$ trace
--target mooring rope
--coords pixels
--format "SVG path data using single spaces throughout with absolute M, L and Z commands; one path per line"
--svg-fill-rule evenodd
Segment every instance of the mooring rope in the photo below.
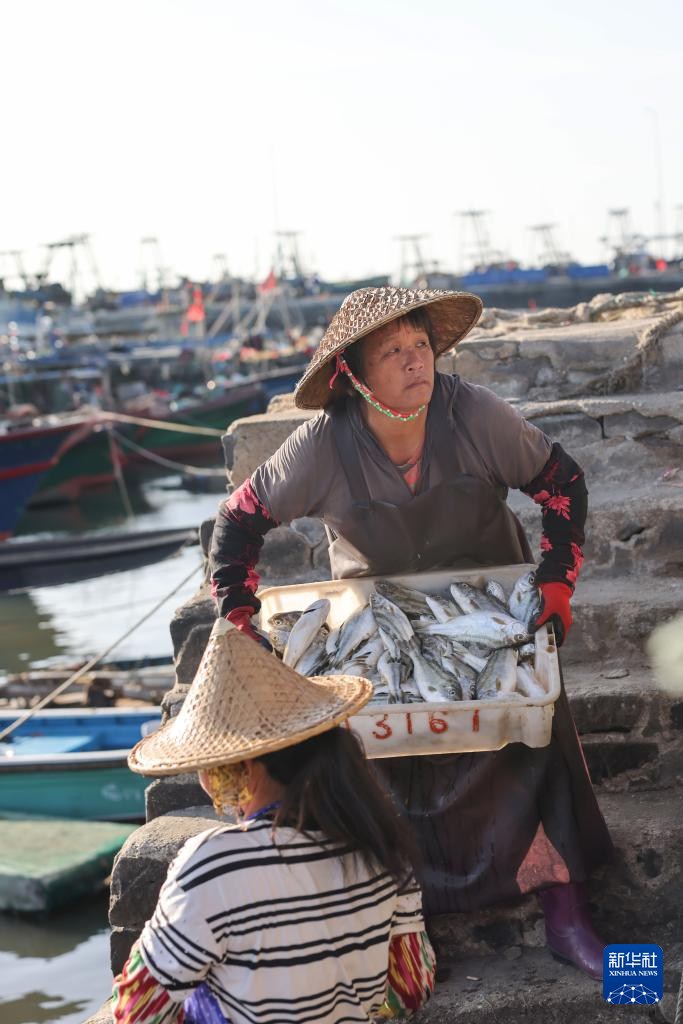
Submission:
M 112 427 L 109 427 L 110 432 L 120 444 L 131 449 L 141 456 L 158 465 L 191 475 L 199 477 L 223 477 L 227 480 L 225 468 L 208 467 L 204 468 L 183 464 L 170 460 L 147 449 L 121 434 Z
M 163 604 L 179 590 L 202 568 L 201 564 L 196 566 L 169 592 L 161 599 L 136 622 L 102 651 L 93 657 L 83 666 L 75 672 L 66 680 L 61 683 L 50 693 L 0 732 L 0 742 L 4 741 L 7 737 L 60 694 L 93 668 L 96 664 L 102 660 L 122 642 L 126 639 L 163 606 Z
M 98 418 L 119 422 L 126 423 L 174 432 L 182 432 L 219 438 L 223 436 L 226 431 L 213 428 L 192 425 L 183 423 L 143 418 L 115 412 L 103 411 L 98 412 Z

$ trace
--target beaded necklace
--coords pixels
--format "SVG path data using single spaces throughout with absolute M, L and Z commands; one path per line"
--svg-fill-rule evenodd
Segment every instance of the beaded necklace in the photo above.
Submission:
M 354 375 L 342 354 L 336 354 L 336 368 L 329 385 L 331 391 L 336 379 L 340 372 L 345 374 L 350 380 L 352 385 L 371 406 L 392 420 L 407 422 L 415 420 L 426 409 L 426 404 L 420 405 L 414 412 L 406 413 L 392 409 L 380 401 L 375 394 Z

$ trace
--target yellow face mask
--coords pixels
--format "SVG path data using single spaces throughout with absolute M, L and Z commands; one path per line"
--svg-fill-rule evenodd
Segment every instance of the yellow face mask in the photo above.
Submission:
M 244 761 L 239 763 L 204 769 L 201 773 L 201 782 L 211 798 L 217 816 L 223 816 L 228 810 L 240 814 L 240 807 L 249 802 L 253 798 L 248 786 L 248 775 Z

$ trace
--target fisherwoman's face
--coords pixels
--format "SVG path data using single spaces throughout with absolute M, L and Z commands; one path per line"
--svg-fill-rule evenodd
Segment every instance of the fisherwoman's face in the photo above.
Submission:
M 399 320 L 374 331 L 363 341 L 362 360 L 364 381 L 382 403 L 401 412 L 408 412 L 431 400 L 434 382 L 434 356 L 426 331 Z

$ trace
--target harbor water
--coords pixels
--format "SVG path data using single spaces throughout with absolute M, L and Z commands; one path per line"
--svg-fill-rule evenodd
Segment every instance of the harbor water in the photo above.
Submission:
M 143 626 L 110 654 L 111 659 L 157 658 L 172 655 L 169 625 L 173 612 L 195 592 L 201 580 L 201 551 L 196 544 L 155 565 L 72 584 L 0 595 L 0 674 L 76 661 L 99 652 L 136 622 L 148 610 L 196 567 L 196 574 Z M 105 891 L 40 920 L 0 914 L 0 1022 L 7 1024 L 80 1024 L 103 1003 L 111 989 L 107 916 L 108 895 Z M 196 494 L 182 488 L 180 477 L 164 477 L 145 482 L 129 494 L 136 515 L 133 523 L 127 521 L 116 491 L 93 493 L 76 504 L 31 510 L 23 517 L 19 536 L 34 539 L 94 530 L 147 530 L 197 526 L 215 513 L 221 494 Z

